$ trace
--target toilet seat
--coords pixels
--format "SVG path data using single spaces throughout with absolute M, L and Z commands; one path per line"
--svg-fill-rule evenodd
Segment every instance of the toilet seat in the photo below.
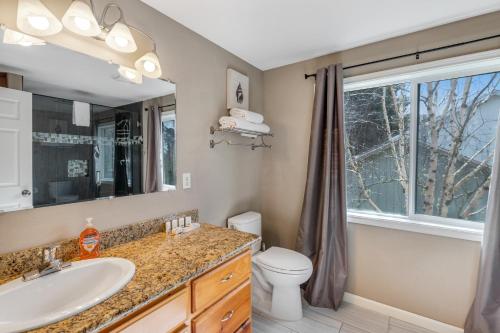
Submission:
M 291 275 L 299 275 L 304 274 L 312 270 L 312 263 L 310 259 L 302 254 L 288 249 L 277 247 L 272 247 L 267 250 L 256 255 L 255 258 L 255 263 L 263 268 L 274 272 Z

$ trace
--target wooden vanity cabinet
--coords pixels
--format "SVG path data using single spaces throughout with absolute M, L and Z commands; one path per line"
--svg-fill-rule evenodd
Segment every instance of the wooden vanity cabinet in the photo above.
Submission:
M 130 315 L 118 323 L 107 329 L 103 332 L 115 333 L 119 332 L 124 333 L 252 333 L 251 320 L 251 254 L 249 250 L 222 263 L 216 267 L 193 280 L 174 292 Z

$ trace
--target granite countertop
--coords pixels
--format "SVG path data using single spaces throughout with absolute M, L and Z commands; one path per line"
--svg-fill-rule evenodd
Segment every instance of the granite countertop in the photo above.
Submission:
M 132 312 L 157 299 L 229 258 L 245 250 L 258 239 L 258 236 L 230 229 L 222 228 L 207 224 L 202 224 L 201 228 L 186 234 L 175 236 L 168 236 L 164 233 L 158 233 L 104 250 L 100 257 L 120 257 L 132 261 L 136 266 L 136 273 L 132 280 L 120 291 L 105 301 L 87 310 L 69 318 L 53 324 L 31 331 L 39 333 L 44 332 L 96 332 L 116 322 Z M 85 292 L 84 285 L 81 292 Z

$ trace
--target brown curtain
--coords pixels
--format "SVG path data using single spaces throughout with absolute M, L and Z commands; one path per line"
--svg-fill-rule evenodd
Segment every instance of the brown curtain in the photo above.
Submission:
M 481 266 L 476 296 L 466 321 L 464 333 L 496 333 L 500 332 L 500 174 L 500 170 L 493 168 L 489 195 L 483 244 L 481 258 Z M 498 166 L 500 162 L 500 144 L 496 143 L 495 160 L 493 165 Z M 500 134 L 500 125 L 497 130 L 497 139 Z
M 347 243 L 345 189 L 345 168 L 343 108 L 343 81 L 342 64 L 337 64 L 318 70 L 316 74 L 316 83 L 313 114 L 310 138 L 307 180 L 297 242 L 297 249 L 313 261 L 313 272 L 311 278 L 304 286 L 304 296 L 309 303 L 314 306 L 338 309 L 343 298 L 348 270 L 347 263 Z
M 161 125 L 161 112 L 157 106 L 149 108 L 148 114 L 147 131 L 147 152 L 145 184 L 145 193 L 157 192 L 161 190 L 162 183 L 161 164 L 161 144 L 162 140 Z

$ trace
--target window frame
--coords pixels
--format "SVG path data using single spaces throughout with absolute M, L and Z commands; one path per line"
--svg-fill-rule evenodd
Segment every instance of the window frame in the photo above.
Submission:
M 351 210 L 347 211 L 348 222 L 435 235 L 477 241 L 482 241 L 484 223 L 415 213 L 416 192 L 415 188 L 417 155 L 418 115 L 418 84 L 434 81 L 495 72 L 500 72 L 500 50 L 495 50 L 413 65 L 367 74 L 344 78 L 344 92 L 352 91 L 400 83 L 411 83 L 410 126 L 410 163 L 408 207 L 408 216 L 402 216 L 372 212 Z M 500 140 L 497 135 L 495 144 L 500 144 Z M 494 162 L 493 169 L 499 168 Z

